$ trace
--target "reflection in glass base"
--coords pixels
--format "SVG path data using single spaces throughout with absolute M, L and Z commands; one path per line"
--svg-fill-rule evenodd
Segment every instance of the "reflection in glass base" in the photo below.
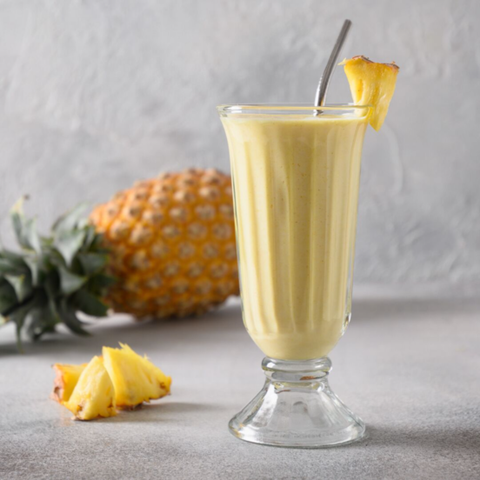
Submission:
M 287 361 L 277 360 L 266 357 L 261 364 L 267 378 L 263 388 L 250 403 L 229 422 L 229 429 L 236 437 L 249 442 L 275 446 L 306 448 L 318 448 L 346 444 L 359 440 L 365 436 L 365 425 L 362 420 L 349 410 L 330 389 L 327 377 L 331 369 L 331 360 L 327 357 L 305 361 Z

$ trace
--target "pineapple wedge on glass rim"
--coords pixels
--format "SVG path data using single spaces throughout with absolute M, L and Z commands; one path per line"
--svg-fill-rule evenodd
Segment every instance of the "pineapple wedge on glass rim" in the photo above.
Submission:
M 145 357 L 140 356 L 127 345 L 120 343 L 120 349 L 116 348 L 103 347 L 102 352 L 104 365 L 113 383 L 115 391 L 115 398 L 117 407 L 121 409 L 132 409 L 145 402 L 163 397 L 170 393 L 171 377 L 167 376 L 157 367 Z
M 395 90 L 397 76 L 400 68 L 394 63 L 376 63 L 364 56 L 355 56 L 340 63 L 344 68 L 350 88 L 353 99 L 354 105 L 371 105 L 372 108 L 369 114 L 369 123 L 377 132 L 382 126 L 388 111 L 389 106 Z
M 90 420 L 98 418 L 104 418 L 116 415 L 115 392 L 113 383 L 103 363 L 102 358 L 95 356 L 85 368 L 81 374 L 75 387 L 68 401 L 62 403 L 67 408 L 74 414 L 76 419 L 83 420 Z

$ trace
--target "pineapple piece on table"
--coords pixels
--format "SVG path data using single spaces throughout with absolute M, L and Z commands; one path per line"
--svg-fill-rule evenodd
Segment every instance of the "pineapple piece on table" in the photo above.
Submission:
M 80 420 L 89 420 L 114 416 L 116 415 L 115 400 L 115 390 L 111 379 L 100 357 L 95 356 L 85 368 L 81 374 L 75 387 L 68 401 L 62 404 L 76 416 L 74 417 Z
M 87 363 L 79 365 L 61 364 L 53 364 L 53 368 L 56 374 L 54 381 L 54 387 L 51 398 L 60 403 L 68 401 L 79 379 L 81 374 L 87 365 Z
M 370 125 L 377 131 L 381 128 L 387 114 L 391 99 L 394 93 L 399 67 L 394 63 L 389 64 L 385 63 L 376 63 L 363 56 L 356 56 L 350 59 L 346 59 L 339 65 L 343 65 L 350 87 L 354 103 L 357 105 L 371 105 L 372 109 L 369 120 Z
M 120 343 L 121 349 L 103 347 L 102 352 L 105 366 L 111 378 L 115 388 L 115 392 L 116 404 L 118 408 L 127 409 L 132 409 L 144 402 L 160 398 L 168 394 L 170 390 L 171 381 L 171 377 L 167 376 L 157 367 L 150 362 L 146 356 L 142 357 L 136 353 L 127 345 Z

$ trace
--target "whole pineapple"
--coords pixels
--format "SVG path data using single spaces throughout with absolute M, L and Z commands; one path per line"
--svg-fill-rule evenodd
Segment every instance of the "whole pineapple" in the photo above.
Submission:
M 154 179 L 138 182 L 130 189 L 118 193 L 107 203 L 96 207 L 89 218 L 98 233 L 102 234 L 104 246 L 110 251 L 108 267 L 109 273 L 118 280 L 109 290 L 103 300 L 116 311 L 130 313 L 139 318 L 149 316 L 157 317 L 182 316 L 202 313 L 223 302 L 230 295 L 237 294 L 239 289 L 230 177 L 216 170 L 189 169 L 179 173 L 164 173 Z

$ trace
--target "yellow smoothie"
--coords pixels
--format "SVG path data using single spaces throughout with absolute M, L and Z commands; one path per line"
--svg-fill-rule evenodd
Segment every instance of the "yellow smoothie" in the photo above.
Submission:
M 318 116 L 303 114 L 296 115 L 242 114 L 223 115 L 222 120 L 229 144 L 234 192 L 237 241 L 238 248 L 244 323 L 249 334 L 263 352 L 274 359 L 301 360 L 317 358 L 327 355 L 343 334 L 350 318 L 351 294 L 361 154 L 364 135 L 368 122 L 366 116 L 322 114 Z

